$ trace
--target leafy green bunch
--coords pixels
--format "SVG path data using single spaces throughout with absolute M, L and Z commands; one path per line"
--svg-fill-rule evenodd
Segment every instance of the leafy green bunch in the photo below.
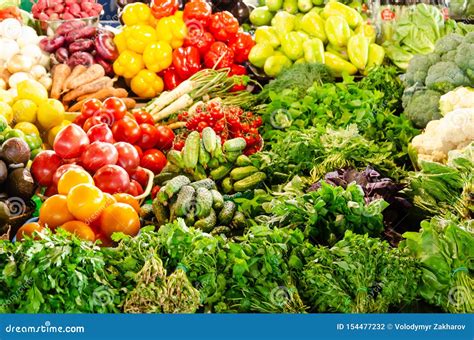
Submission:
M 305 301 L 313 311 L 324 312 L 355 313 L 383 313 L 388 311 L 389 307 L 398 307 L 414 300 L 417 294 L 417 287 L 419 279 L 418 262 L 397 249 L 391 249 L 387 242 L 364 235 L 358 235 L 348 230 L 343 239 L 330 248 L 320 247 L 315 250 L 312 260 L 308 262 L 304 268 L 299 286 Z

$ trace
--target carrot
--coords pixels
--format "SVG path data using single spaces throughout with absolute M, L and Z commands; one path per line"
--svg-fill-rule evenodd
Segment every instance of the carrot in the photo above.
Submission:
M 136 101 L 134 99 L 130 98 L 121 98 L 123 102 L 124 102 L 128 110 L 135 108 L 136 104 Z
M 128 96 L 128 92 L 124 89 L 122 88 L 118 88 L 108 87 L 100 90 L 94 93 L 90 94 L 88 94 L 78 97 L 77 100 L 90 99 L 95 98 L 101 100 L 103 100 L 107 98 L 112 97 L 124 98 Z
M 63 92 L 67 91 L 70 89 L 69 84 L 72 80 L 73 79 L 83 73 L 87 69 L 85 66 L 81 65 L 78 65 L 73 68 L 71 73 L 70 74 L 66 79 L 62 87 Z
M 55 99 L 59 99 L 63 85 L 66 80 L 71 73 L 71 68 L 66 64 L 57 64 L 53 69 L 53 77 L 52 81 L 51 94 L 50 93 L 51 98 Z
M 100 65 L 98 64 L 94 64 L 87 68 L 87 70 L 74 78 L 68 83 L 68 88 L 73 89 L 79 88 L 81 86 L 92 82 L 100 78 L 105 76 L 105 72 L 104 68 Z
M 92 82 L 85 84 L 67 93 L 63 98 L 63 102 L 69 102 L 83 95 L 92 93 L 96 92 L 105 87 L 109 87 L 113 86 L 114 80 L 108 77 L 102 77 Z
M 84 99 L 77 102 L 73 105 L 68 108 L 68 112 L 77 112 L 81 111 L 83 105 L 87 100 L 88 99 Z

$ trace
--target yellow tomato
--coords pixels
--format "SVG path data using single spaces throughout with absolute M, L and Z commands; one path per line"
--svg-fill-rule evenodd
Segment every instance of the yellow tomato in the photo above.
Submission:
M 60 194 L 67 195 L 71 189 L 80 184 L 86 184 L 95 185 L 92 177 L 89 173 L 84 170 L 78 169 L 73 168 L 66 171 L 61 177 L 58 182 L 58 193 Z

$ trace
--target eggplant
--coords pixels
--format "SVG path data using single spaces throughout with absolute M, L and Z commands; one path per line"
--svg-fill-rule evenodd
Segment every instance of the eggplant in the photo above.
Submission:
M 238 20 L 240 25 L 244 23 L 249 21 L 250 11 L 249 7 L 242 1 L 238 1 L 234 6 L 230 12 Z

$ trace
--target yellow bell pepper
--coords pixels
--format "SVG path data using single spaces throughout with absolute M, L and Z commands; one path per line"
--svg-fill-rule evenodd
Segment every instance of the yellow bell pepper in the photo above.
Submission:
M 376 29 L 371 25 L 367 23 L 364 23 L 355 29 L 355 34 L 361 34 L 366 37 L 368 38 L 370 43 L 375 43 L 376 35 Z
M 131 78 L 135 76 L 138 72 L 144 68 L 144 64 L 143 60 L 142 55 L 132 51 L 127 50 L 122 53 L 118 57 L 113 64 L 113 68 L 116 75 L 122 76 L 126 78 Z
M 347 49 L 346 47 L 339 47 L 328 44 L 326 47 L 326 51 L 331 53 L 347 61 L 349 60 Z
M 360 70 L 365 70 L 368 60 L 369 50 L 369 39 L 364 36 L 365 35 L 360 34 L 356 34 L 350 38 L 347 47 L 348 56 L 351 63 L 355 66 Z
M 132 78 L 130 85 L 133 92 L 142 98 L 152 98 L 156 96 L 162 92 L 164 88 L 164 84 L 162 79 L 155 73 L 149 70 L 141 70 L 136 76 Z
M 348 41 L 351 36 L 351 31 L 349 26 L 346 20 L 341 16 L 330 16 L 325 22 L 325 31 L 330 44 L 339 47 L 347 46 Z
M 175 14 L 175 15 L 163 18 L 159 20 L 156 29 L 158 39 L 168 42 L 174 50 L 175 49 L 181 47 L 183 44 L 188 32 L 187 27 L 182 18 L 182 16 Z
M 126 31 L 127 27 L 124 27 L 124 29 L 114 37 L 114 42 L 116 46 L 119 53 L 121 53 L 127 50 L 127 44 Z
M 350 75 L 356 74 L 358 70 L 357 69 L 354 65 L 347 61 L 329 52 L 325 52 L 324 54 L 325 58 L 325 64 L 338 76 L 342 75 L 344 72 L 349 74 Z
M 173 50 L 169 43 L 165 41 L 159 41 L 157 42 L 153 42 L 147 45 L 145 49 L 143 54 L 143 58 L 146 68 L 151 71 L 157 73 L 169 67 L 172 63 L 172 56 Z
M 339 2 L 335 1 L 331 1 L 326 4 L 323 10 L 322 14 L 325 19 L 334 16 L 342 16 L 347 22 L 351 28 L 355 28 L 362 24 L 363 20 L 362 16 L 354 9 Z
M 126 6 L 123 10 L 122 15 L 122 19 L 125 25 L 129 26 L 139 24 L 148 24 L 151 16 L 152 16 L 150 7 L 143 3 L 138 2 L 132 3 Z
M 368 59 L 367 66 L 365 70 L 364 69 L 364 74 L 366 75 L 370 69 L 376 66 L 380 66 L 383 62 L 385 57 L 385 50 L 382 46 L 375 44 L 370 44 L 369 46 Z
M 146 46 L 150 43 L 158 40 L 156 31 L 152 27 L 148 25 L 139 24 L 135 25 L 129 27 L 125 32 L 127 45 L 127 49 L 142 54 Z
M 324 55 L 324 45 L 323 43 L 320 39 L 316 38 L 312 38 L 314 39 L 307 40 L 303 43 L 304 57 L 305 60 L 309 63 L 324 63 L 325 60 Z

